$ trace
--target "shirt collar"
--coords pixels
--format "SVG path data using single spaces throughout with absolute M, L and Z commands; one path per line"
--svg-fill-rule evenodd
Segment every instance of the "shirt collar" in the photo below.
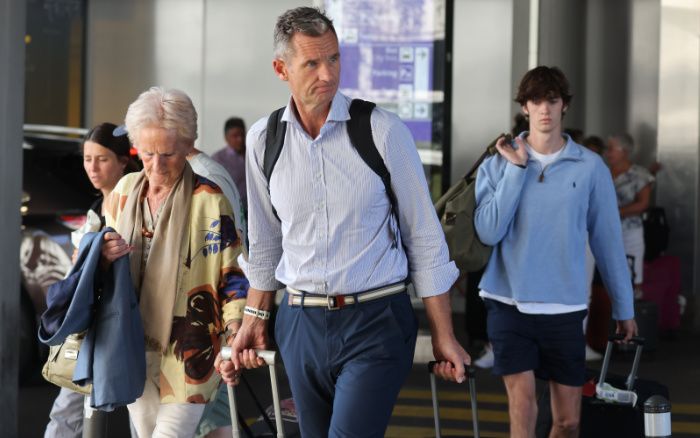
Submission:
M 349 110 L 351 99 L 344 95 L 339 91 L 336 92 L 332 101 L 330 110 L 327 117 L 326 122 L 342 122 L 350 119 Z M 292 108 L 293 101 L 291 95 L 288 102 L 288 103 L 283 113 L 282 121 L 291 122 L 300 127 L 300 124 L 296 115 L 293 111 Z

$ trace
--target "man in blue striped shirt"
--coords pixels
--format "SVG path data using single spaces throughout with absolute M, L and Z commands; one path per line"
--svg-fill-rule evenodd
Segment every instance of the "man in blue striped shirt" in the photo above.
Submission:
M 469 356 L 457 342 L 453 332 L 448 291 L 459 274 L 450 256 L 429 193 L 423 170 L 412 136 L 395 114 L 377 108 L 370 115 L 373 140 L 391 175 L 391 186 L 397 198 L 399 218 L 395 217 L 382 180 L 365 164 L 347 135 L 350 99 L 338 92 L 340 57 L 337 37 L 331 21 L 316 8 L 301 7 L 286 12 L 278 18 L 275 33 L 274 73 L 289 84 L 291 97 L 282 117 L 286 127 L 284 146 L 268 182 L 263 169 L 267 119 L 259 120 L 248 133 L 247 176 L 249 211 L 249 262 L 247 273 L 251 285 L 242 327 L 233 341 L 233 365 L 219 364 L 219 369 L 226 382 L 235 383 L 238 368 L 262 366 L 252 349 L 267 347 L 267 319 L 274 303 L 274 291 L 287 288 L 277 316 L 275 337 L 284 361 L 298 413 L 302 437 L 383 437 L 397 396 L 412 365 L 418 323 L 405 288 L 408 278 L 425 304 L 436 358 L 441 361 L 435 372 L 443 378 L 461 382 L 465 377 L 463 364 L 471 362 Z

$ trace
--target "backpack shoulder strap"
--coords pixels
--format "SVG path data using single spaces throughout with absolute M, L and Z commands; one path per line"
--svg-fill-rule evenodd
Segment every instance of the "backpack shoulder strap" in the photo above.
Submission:
M 398 207 L 395 195 L 391 187 L 391 176 L 380 154 L 377 149 L 372 135 L 371 120 L 371 114 L 375 107 L 375 103 L 366 101 L 359 99 L 354 99 L 351 103 L 349 111 L 351 117 L 347 124 L 348 134 L 352 144 L 358 152 L 363 161 L 381 178 L 395 214 L 398 222 Z
M 282 116 L 286 107 L 282 107 L 272 112 L 268 118 L 266 134 L 265 149 L 263 164 L 263 168 L 266 179 L 269 185 L 272 172 L 279 157 L 284 144 L 286 129 L 286 122 L 282 121 Z
M 359 99 L 353 99 L 349 108 L 350 118 L 347 122 L 347 128 L 349 137 L 352 144 L 358 152 L 363 161 L 380 177 L 385 187 L 397 225 L 400 230 L 399 212 L 397 199 L 391 185 L 391 176 L 377 148 L 372 136 L 371 119 L 371 115 L 377 104 Z M 394 246 L 396 246 L 398 239 L 396 235 L 398 233 L 395 229 L 394 234 Z

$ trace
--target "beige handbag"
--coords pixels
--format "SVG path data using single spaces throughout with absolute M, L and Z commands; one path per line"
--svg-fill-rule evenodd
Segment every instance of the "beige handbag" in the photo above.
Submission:
M 79 393 L 90 394 L 92 390 L 92 384 L 88 384 L 83 386 L 75 384 L 72 380 L 74 371 L 82 341 L 85 336 L 86 331 L 75 334 L 69 335 L 62 344 L 50 347 L 48 358 L 42 370 L 43 377 L 48 381 L 54 384 L 74 391 Z

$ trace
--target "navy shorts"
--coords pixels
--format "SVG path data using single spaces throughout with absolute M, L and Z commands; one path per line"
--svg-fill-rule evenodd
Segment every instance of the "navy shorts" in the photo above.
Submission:
M 492 345 L 495 359 L 493 373 L 502 376 L 533 370 L 537 378 L 548 380 L 570 386 L 582 386 L 585 381 L 585 337 L 583 331 L 583 320 L 587 313 L 586 310 L 562 314 L 547 315 L 522 313 L 513 305 L 508 305 L 492 299 L 484 299 L 487 310 L 487 329 L 489 339 Z

